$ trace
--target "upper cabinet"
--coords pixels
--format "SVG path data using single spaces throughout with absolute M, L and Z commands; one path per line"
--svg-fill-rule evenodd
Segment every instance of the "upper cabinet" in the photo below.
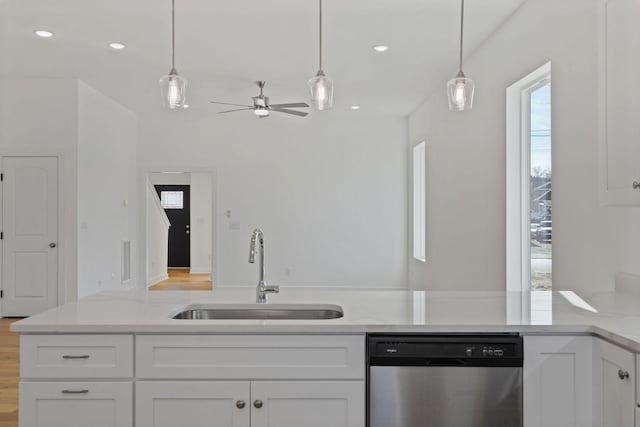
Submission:
M 598 13 L 599 19 L 599 147 L 600 200 L 602 204 L 620 206 L 640 205 L 640 55 L 640 27 L 637 22 L 640 15 L 640 0 L 600 0 Z

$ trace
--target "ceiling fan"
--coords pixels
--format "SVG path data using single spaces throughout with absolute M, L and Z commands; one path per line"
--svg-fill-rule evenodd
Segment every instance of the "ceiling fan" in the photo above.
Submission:
M 253 110 L 255 115 L 261 118 L 269 117 L 270 112 L 279 112 L 304 117 L 309 113 L 289 109 L 291 108 L 309 108 L 308 104 L 303 102 L 299 103 L 271 104 L 269 98 L 263 92 L 266 82 L 264 81 L 257 81 L 256 83 L 260 90 L 260 94 L 252 98 L 254 106 L 248 105 L 211 101 L 211 103 L 216 104 L 243 107 L 243 108 L 236 109 L 219 112 L 218 114 L 222 114 L 241 111 Z

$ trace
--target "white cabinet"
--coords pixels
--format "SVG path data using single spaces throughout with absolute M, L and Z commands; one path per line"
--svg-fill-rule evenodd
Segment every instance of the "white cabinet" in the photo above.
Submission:
M 594 339 L 594 363 L 593 367 L 594 385 L 594 427 L 634 427 L 635 411 L 635 354 L 600 339 Z
M 131 378 L 133 374 L 133 335 L 22 335 L 20 342 L 20 374 L 22 379 L 29 378 L 47 379 L 56 378 L 64 379 L 83 378 Z
M 141 335 L 136 337 L 136 377 L 146 379 L 334 379 L 362 379 L 365 375 L 365 345 L 364 336 L 343 335 L 339 336 L 323 335 L 212 335 L 204 336 L 182 335 Z
M 246 381 L 205 381 L 201 382 L 193 381 L 137 381 L 136 386 L 136 427 L 249 427 L 251 410 L 250 383 Z
M 525 427 L 556 427 L 573 426 L 588 427 L 592 425 L 592 352 L 593 338 L 586 336 L 575 337 L 567 336 L 525 336 L 524 341 L 524 388 L 523 392 L 524 400 L 523 406 Z
M 634 188 L 634 182 L 640 182 L 640 99 L 637 95 L 640 91 L 640 59 L 636 56 L 628 53 L 640 51 L 640 27 L 637 23 L 637 18 L 640 14 L 640 3 L 636 0 L 599 0 L 599 151 L 600 193 L 601 202 L 610 205 L 640 205 L 640 187 Z
M 53 334 L 49 335 L 21 335 L 20 367 L 21 379 L 19 395 L 19 427 L 133 427 L 133 360 L 134 344 L 133 335 L 68 335 Z
M 141 381 L 136 383 L 136 427 L 301 427 L 365 427 L 365 381 L 200 381 Z
M 301 427 L 366 427 L 365 395 L 365 335 L 209 335 L 201 336 L 179 335 L 141 335 L 136 337 L 136 427 Z
M 251 384 L 252 411 L 251 416 L 251 427 L 327 427 L 365 427 L 365 381 L 306 381 L 296 382 L 256 381 Z
M 133 427 L 132 382 L 21 382 L 19 393 L 19 427 Z

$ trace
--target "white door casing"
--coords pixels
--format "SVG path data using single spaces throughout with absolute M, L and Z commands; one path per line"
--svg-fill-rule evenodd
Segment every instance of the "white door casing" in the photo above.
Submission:
M 2 231 L 3 235 L 2 246 L 2 315 L 6 317 L 29 316 L 56 306 L 58 301 L 58 159 L 54 157 L 2 157 Z

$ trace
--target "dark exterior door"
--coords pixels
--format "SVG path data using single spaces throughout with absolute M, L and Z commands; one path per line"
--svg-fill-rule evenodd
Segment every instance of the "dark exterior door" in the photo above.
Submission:
M 187 185 L 156 185 L 155 188 L 162 202 L 166 213 L 171 225 L 169 229 L 168 246 L 168 268 L 190 268 L 190 187 Z

